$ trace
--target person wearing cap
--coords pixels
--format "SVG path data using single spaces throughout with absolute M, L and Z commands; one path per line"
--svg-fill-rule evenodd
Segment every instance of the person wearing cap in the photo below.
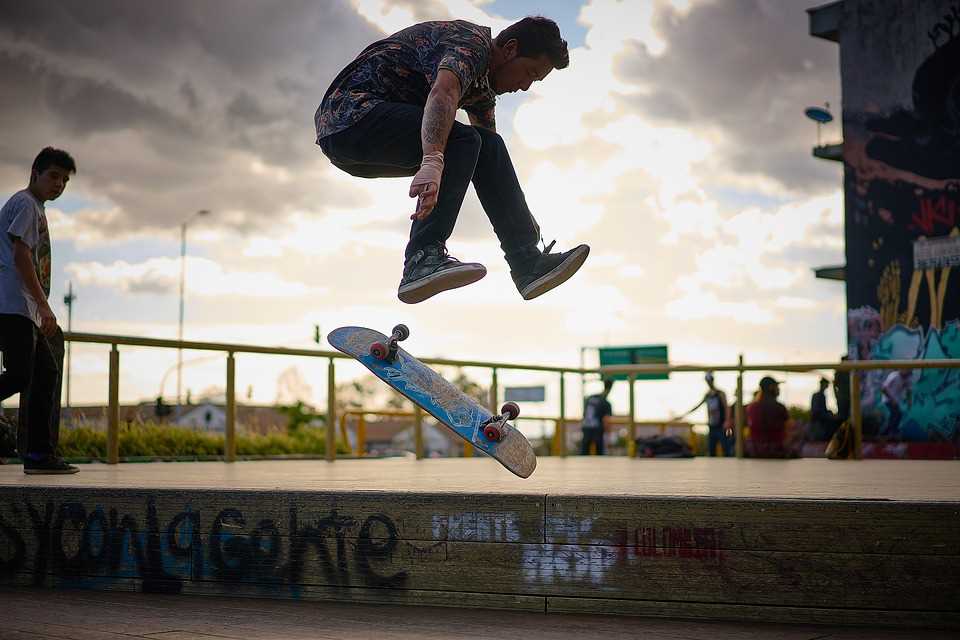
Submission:
M 759 397 L 747 407 L 747 419 L 750 430 L 750 453 L 752 457 L 769 458 L 790 457 L 792 453 L 786 444 L 787 428 L 790 419 L 786 407 L 778 401 L 780 382 L 769 376 L 765 376 L 759 382 Z
M 725 393 L 714 385 L 714 374 L 708 371 L 705 375 L 705 379 L 708 389 L 701 401 L 694 407 L 680 417 L 685 417 L 706 404 L 708 416 L 708 451 L 710 456 L 717 456 L 717 444 L 721 446 L 724 456 L 731 458 L 734 454 L 734 438 L 729 407 Z

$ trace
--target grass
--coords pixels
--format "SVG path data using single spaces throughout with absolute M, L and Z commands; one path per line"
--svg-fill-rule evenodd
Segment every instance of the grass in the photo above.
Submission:
M 146 459 L 187 457 L 217 459 L 224 454 L 224 436 L 177 427 L 153 424 L 122 426 L 119 433 L 119 454 L 121 458 Z M 238 456 L 279 456 L 283 455 L 324 456 L 326 449 L 324 429 L 302 428 L 291 434 L 279 433 L 264 435 L 237 435 L 236 446 Z M 102 430 L 80 427 L 61 429 L 59 453 L 63 458 L 107 460 L 106 432 Z M 340 442 L 337 453 L 349 453 L 349 449 Z

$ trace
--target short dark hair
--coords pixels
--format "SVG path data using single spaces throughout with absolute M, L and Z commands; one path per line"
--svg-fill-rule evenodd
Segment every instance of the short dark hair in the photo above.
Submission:
M 497 46 L 502 46 L 512 39 L 516 39 L 518 44 L 517 55 L 530 58 L 535 58 L 545 54 L 556 69 L 565 69 L 569 64 L 569 56 L 567 42 L 561 37 L 559 27 L 553 20 L 540 16 L 533 16 L 524 18 L 506 28 L 498 34 L 495 40 Z
M 71 173 L 76 173 L 76 165 L 74 159 L 65 151 L 51 147 L 46 147 L 38 154 L 33 162 L 31 173 L 35 172 L 38 175 L 42 174 L 53 165 L 64 169 Z
M 612 378 L 608 378 L 604 380 L 604 393 L 605 395 L 609 393 L 614 383 L 614 381 Z

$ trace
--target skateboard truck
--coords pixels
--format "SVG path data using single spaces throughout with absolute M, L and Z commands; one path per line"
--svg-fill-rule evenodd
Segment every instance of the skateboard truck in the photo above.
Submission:
M 410 334 L 408 327 L 403 324 L 398 324 L 393 328 L 392 333 L 388 340 L 384 342 L 377 341 L 370 345 L 369 351 L 370 355 L 377 359 L 391 362 L 395 360 L 398 348 L 398 342 L 407 339 Z
M 512 420 L 518 417 L 520 412 L 519 406 L 514 401 L 508 401 L 502 405 L 500 414 L 489 418 L 482 426 L 483 435 L 488 441 L 495 442 L 501 441 L 506 434 L 506 424 L 508 420 Z

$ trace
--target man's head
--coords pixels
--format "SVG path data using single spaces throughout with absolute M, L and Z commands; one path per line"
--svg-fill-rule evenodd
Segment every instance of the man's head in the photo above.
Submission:
M 604 380 L 604 385 L 603 396 L 606 397 L 609 393 L 612 388 L 614 382 L 613 378 Z
M 490 68 L 490 78 L 493 89 L 498 95 L 519 90 L 526 91 L 534 81 L 542 80 L 554 69 L 565 69 L 569 63 L 567 43 L 560 35 L 559 27 L 554 21 L 543 17 L 526 17 L 503 30 L 496 36 L 493 58 Z
M 760 381 L 759 386 L 762 396 L 774 398 L 778 397 L 779 393 L 779 382 L 770 376 L 765 376 Z
M 72 174 L 76 174 L 76 166 L 72 157 L 65 151 L 46 146 L 37 156 L 32 165 L 29 189 L 36 197 L 42 201 L 54 200 L 62 194 Z
M 710 389 L 714 389 L 714 376 L 713 372 L 709 371 L 705 373 L 704 379 L 706 383 Z
M 830 381 L 829 380 L 825 378 L 821 378 L 819 382 L 819 387 L 821 392 L 825 391 L 830 385 Z

